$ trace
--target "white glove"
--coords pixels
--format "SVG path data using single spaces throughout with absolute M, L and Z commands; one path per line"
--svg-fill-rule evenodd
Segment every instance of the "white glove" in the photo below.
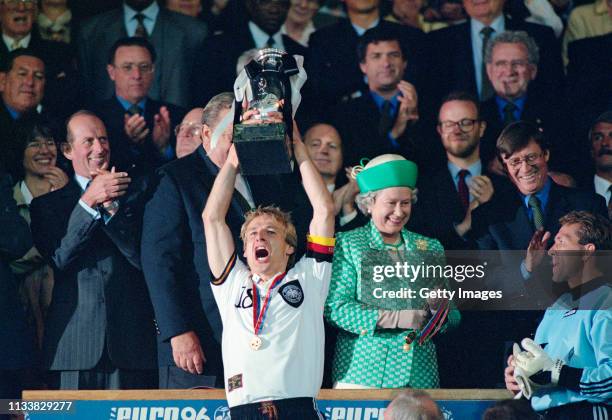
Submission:
M 528 375 L 520 368 L 516 365 L 516 361 L 518 357 L 522 352 L 518 344 L 514 343 L 513 348 L 513 356 L 515 363 L 514 373 L 514 377 L 521 391 L 517 396 L 521 395 L 528 399 L 530 399 L 533 394 L 534 388 L 537 388 L 538 386 L 530 381 Z
M 515 344 L 514 351 L 514 362 L 519 371 L 519 376 L 526 378 L 530 383 L 524 386 L 530 386 L 529 393 L 541 386 L 554 386 L 558 384 L 560 373 L 564 363 L 561 359 L 553 360 L 542 348 L 542 347 L 529 338 L 525 338 L 520 342 L 525 351 L 519 352 L 518 345 Z M 521 383 L 517 377 L 517 383 Z

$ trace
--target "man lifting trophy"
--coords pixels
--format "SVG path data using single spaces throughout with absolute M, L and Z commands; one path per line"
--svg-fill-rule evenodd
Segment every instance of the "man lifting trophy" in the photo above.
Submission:
M 236 80 L 234 87 L 236 99 L 233 140 L 239 159 L 243 175 L 263 175 L 288 173 L 292 171 L 291 161 L 292 157 L 292 131 L 293 117 L 301 100 L 300 89 L 306 81 L 306 74 L 302 66 L 303 58 L 299 56 L 291 56 L 284 51 L 272 48 L 258 50 L 256 57 L 246 65 Z M 253 118 L 244 117 L 248 112 Z M 278 119 L 279 113 L 282 117 L 282 123 Z

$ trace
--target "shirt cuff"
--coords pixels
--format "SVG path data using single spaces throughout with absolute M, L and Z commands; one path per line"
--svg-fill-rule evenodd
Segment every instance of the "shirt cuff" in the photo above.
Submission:
M 351 222 L 357 216 L 357 212 L 358 211 L 354 210 L 353 211 L 346 215 L 341 216 L 339 220 L 340 227 L 341 226 L 343 226 Z
M 101 217 L 100 213 L 96 210 L 90 207 L 81 199 L 80 199 L 78 203 L 82 208 L 96 220 L 100 219 Z
M 526 267 L 525 260 L 522 260 L 520 265 L 520 269 L 523 280 L 525 280 L 525 281 L 530 279 L 532 275 L 533 274 L 529 272 Z

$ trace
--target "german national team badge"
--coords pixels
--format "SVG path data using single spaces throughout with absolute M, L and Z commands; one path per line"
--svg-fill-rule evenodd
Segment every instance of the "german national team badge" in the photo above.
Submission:
M 279 290 L 282 298 L 290 305 L 295 308 L 299 307 L 302 303 L 304 299 L 303 291 L 300 284 L 298 280 L 294 280 L 283 285 Z
M 233 376 L 228 379 L 228 392 L 230 392 L 243 386 L 242 381 L 242 374 L 238 374 Z

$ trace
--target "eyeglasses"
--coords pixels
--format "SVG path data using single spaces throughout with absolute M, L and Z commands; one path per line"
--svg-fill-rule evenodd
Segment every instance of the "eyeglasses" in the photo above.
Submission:
M 473 130 L 474 126 L 480 120 L 474 119 L 465 118 L 457 122 L 448 120 L 446 121 L 440 121 L 438 124 L 440 128 L 441 128 L 443 132 L 450 132 L 457 126 L 463 133 L 467 133 Z
M 49 149 L 56 149 L 56 144 L 54 140 L 52 139 L 45 139 L 47 140 L 42 140 L 34 141 L 27 143 L 26 147 L 38 150 L 40 150 L 45 146 Z
M 527 67 L 530 61 L 526 60 L 515 60 L 509 61 L 505 60 L 501 60 L 493 63 L 493 66 L 495 70 L 500 70 L 510 68 L 513 70 L 521 69 L 521 70 Z
M 523 157 L 518 157 L 506 160 L 506 162 L 510 167 L 515 168 L 520 167 L 524 161 L 527 165 L 531 165 L 538 161 L 543 155 L 545 153 L 541 152 L 539 153 L 531 153 Z
M 33 0 L 4 0 L 2 3 L 6 5 L 9 9 L 17 9 L 21 3 L 23 5 L 24 9 L 29 10 L 33 9 L 35 6 L 35 1 Z
M 151 63 L 141 63 L 137 64 L 131 63 L 126 63 L 119 66 L 114 66 L 119 68 L 122 72 L 127 73 L 125 74 L 131 73 L 134 68 L 138 68 L 138 70 L 142 73 L 146 74 L 151 73 L 154 71 L 154 65 Z
M 186 123 L 182 123 L 176 126 L 174 130 L 175 135 L 177 136 L 181 133 L 186 136 L 199 137 L 202 129 L 202 124 L 191 122 Z

